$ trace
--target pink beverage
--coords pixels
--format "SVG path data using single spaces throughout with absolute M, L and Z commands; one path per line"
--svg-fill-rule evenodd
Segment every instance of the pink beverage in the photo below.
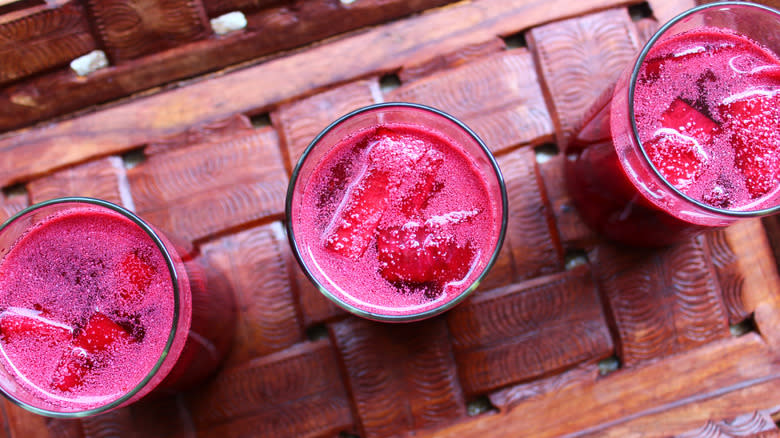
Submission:
M 373 319 L 393 321 L 416 320 L 441 312 L 461 299 L 476 286 L 491 264 L 501 242 L 505 223 L 502 184 L 494 162 L 472 133 L 448 117 L 425 107 L 408 104 L 389 104 L 370 107 L 333 125 L 330 130 L 342 123 L 352 124 L 348 130 L 335 137 L 297 186 L 291 204 L 288 229 L 301 264 L 323 292 L 348 310 Z M 475 159 L 462 143 L 469 142 L 479 158 Z M 355 117 L 368 121 L 354 124 Z M 448 135 L 457 132 L 458 140 Z
M 188 380 L 187 374 L 204 372 L 188 357 L 199 348 L 188 340 L 194 330 L 207 332 L 208 328 L 191 326 L 193 305 L 206 297 L 204 275 L 189 261 L 183 261 L 169 241 L 123 209 L 101 201 L 82 198 L 72 198 L 40 204 L 8 222 L 2 228 L 3 247 L 0 264 L 0 387 L 11 399 L 34 412 L 54 416 L 85 415 L 96 414 L 135 401 L 157 387 L 175 383 L 170 379 Z M 204 360 L 213 370 L 216 365 L 208 356 Z
M 618 83 L 607 114 L 608 99 L 601 99 L 601 109 L 591 109 L 592 115 L 570 147 L 567 176 L 571 193 L 585 221 L 609 238 L 628 243 L 653 246 L 672 243 L 707 228 L 728 225 L 738 218 L 773 213 L 780 199 L 780 60 L 774 51 L 778 48 L 762 45 L 756 38 L 740 33 L 753 24 L 760 38 L 762 32 L 776 33 L 780 22 L 777 12 L 761 6 L 745 4 L 715 4 L 695 9 L 673 20 L 652 39 L 641 55 L 630 79 L 627 72 Z M 611 139 L 606 134 L 605 126 L 611 126 Z

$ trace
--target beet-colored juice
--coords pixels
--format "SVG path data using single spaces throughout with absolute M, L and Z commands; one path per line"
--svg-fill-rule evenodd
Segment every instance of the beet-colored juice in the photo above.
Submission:
M 490 264 L 502 236 L 502 201 L 500 192 L 491 191 L 489 180 L 463 147 L 440 132 L 421 124 L 388 122 L 356 129 L 335 143 L 312 170 L 292 211 L 291 219 L 300 258 L 310 275 L 339 301 L 365 312 L 364 316 L 414 317 L 434 311 L 459 297 L 481 277 Z
M 568 150 L 567 177 L 570 192 L 586 222 L 608 237 L 622 242 L 652 246 L 672 243 L 708 227 L 728 225 L 741 215 L 777 207 L 780 196 L 780 60 L 774 52 L 748 37 L 724 28 L 700 26 L 658 40 L 650 47 L 634 77 L 632 102 L 627 102 L 626 77 L 617 86 L 608 112 L 609 100 L 602 98 L 589 119 Z M 632 117 L 635 122 L 637 137 L 632 137 Z M 608 134 L 606 126 L 611 126 L 611 138 Z
M 3 231 L 18 236 L 11 241 L 4 239 L 0 263 L 0 385 L 5 393 L 32 410 L 49 415 L 66 415 L 78 412 L 99 412 L 134 401 L 160 385 L 176 384 L 170 379 L 185 380 L 193 373 L 202 378 L 203 366 L 193 366 L 191 354 L 198 349 L 189 338 L 193 336 L 191 329 L 209 334 L 201 319 L 192 320 L 193 305 L 208 298 L 202 272 L 189 261 L 185 263 L 164 236 L 151 237 L 151 229 L 142 227 L 127 216 L 93 201 L 94 205 L 88 202 L 65 202 L 40 208 L 37 214 L 33 211 L 6 225 Z M 218 353 L 212 337 L 195 335 L 198 341 L 208 343 Z M 225 314 L 216 306 L 223 305 L 231 310 L 231 301 L 213 304 L 217 315 Z M 200 359 L 213 370 L 216 365 L 209 356 Z

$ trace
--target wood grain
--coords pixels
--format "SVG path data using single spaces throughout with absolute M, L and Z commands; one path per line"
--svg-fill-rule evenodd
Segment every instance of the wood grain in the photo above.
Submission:
M 3 432 L 11 438 L 45 436 L 48 431 L 45 418 L 32 413 L 12 403 L 9 399 L 3 398 L 2 403 L 2 412 L 5 416 L 4 420 L 5 426 Z
M 301 313 L 302 325 L 307 328 L 317 325 L 341 316 L 346 315 L 345 311 L 324 295 L 319 290 L 309 278 L 305 274 L 299 263 L 295 259 L 289 245 L 285 245 L 283 249 L 284 255 L 287 261 L 288 270 L 291 274 L 290 284 L 295 293 Z
M 6 220 L 29 205 L 28 197 L 24 195 L 16 195 L 8 196 L 4 194 L 0 194 L 0 221 L 4 221 Z
M 552 114 L 555 121 L 556 143 L 565 151 L 574 130 L 581 124 L 584 114 L 606 87 L 616 80 L 617 76 L 635 56 L 639 45 L 634 27 L 625 9 L 614 9 L 532 28 L 527 35 L 528 43 L 538 62 L 546 95 L 552 104 Z
M 722 301 L 720 288 L 703 237 L 699 236 L 676 246 L 659 251 L 619 249 L 608 244 L 601 244 L 589 253 L 589 258 L 592 262 L 613 323 L 619 335 L 618 352 L 622 363 L 629 368 L 644 361 L 657 359 L 703 345 L 714 340 L 730 336 L 726 311 Z
M 68 69 L 37 77 L 33 77 L 6 93 L 0 93 L 0 131 L 16 128 L 51 117 L 130 95 L 134 93 L 221 69 L 293 48 L 360 27 L 377 24 L 442 4 L 446 0 L 415 0 L 371 1 L 363 0 L 345 8 L 335 1 L 307 1 L 290 7 L 273 8 L 247 16 L 249 23 L 247 29 L 217 38 L 202 39 L 148 54 L 133 61 L 102 69 L 84 78 L 78 77 Z M 147 50 L 151 33 L 147 33 L 149 25 L 156 26 L 156 15 L 149 14 L 153 22 L 146 24 L 135 20 L 129 23 L 136 43 L 133 50 Z M 301 92 L 317 88 L 318 78 L 314 77 L 309 85 L 300 84 L 294 90 Z M 247 84 L 263 83 L 269 76 L 261 75 L 258 79 L 241 83 L 242 88 Z M 273 82 L 290 80 L 291 76 L 283 75 Z M 226 111 L 218 115 L 218 119 L 238 111 Z M 198 124 L 207 120 L 202 120 L 185 124 Z
M 303 99 L 282 105 L 271 114 L 271 119 L 280 136 L 287 170 L 291 173 L 305 149 L 314 138 L 318 134 L 333 121 L 351 111 L 381 101 L 381 94 L 376 77 L 346 84 Z
M 338 371 L 337 359 L 332 346 L 328 339 L 315 342 L 298 344 L 286 350 L 247 362 L 239 366 L 226 369 L 212 382 L 189 396 L 192 416 L 198 429 L 198 437 L 234 437 L 242 436 L 317 437 L 337 435 L 339 431 L 351 429 L 353 421 L 347 394 Z
M 562 153 L 545 162 L 538 164 L 538 168 L 543 182 L 544 192 L 552 209 L 561 243 L 565 251 L 578 250 L 590 248 L 598 242 L 598 236 L 582 220 L 566 188 L 564 165 L 566 158 Z
M 512 386 L 493 392 L 489 396 L 489 401 L 502 412 L 510 410 L 523 401 L 541 398 L 547 394 L 553 392 L 562 391 L 570 387 L 582 385 L 591 382 L 595 382 L 598 375 L 598 368 L 596 364 L 592 362 L 586 362 L 561 373 Z
M 554 228 L 554 220 L 549 206 L 544 202 L 539 182 L 534 153 L 531 148 L 522 148 L 512 153 L 498 158 L 498 163 L 505 180 L 509 202 L 509 218 L 506 239 L 512 251 L 512 258 L 515 265 L 516 281 L 563 270 L 563 257 L 561 248 L 557 244 L 557 234 Z
M 201 3 L 193 0 L 85 0 L 105 51 L 111 63 L 116 64 L 158 51 L 164 50 L 205 37 L 209 34 L 210 29 L 206 20 L 206 15 Z
M 780 280 L 778 276 L 776 263 L 772 262 L 773 254 L 760 220 L 752 219 L 737 223 L 725 229 L 712 232 L 707 236 L 710 251 L 722 290 L 725 304 L 731 324 L 740 322 L 754 312 L 756 303 L 763 301 L 763 297 L 776 295 L 780 288 Z
M 146 161 L 128 171 L 128 176 L 137 212 L 151 223 L 186 240 L 202 239 L 220 232 L 265 218 L 280 216 L 283 212 L 287 181 L 279 151 L 276 133 L 270 127 L 212 144 L 204 144 L 150 156 Z
M 360 436 L 366 438 L 402 435 L 409 431 L 440 426 L 465 416 L 465 403 L 456 375 L 455 364 L 448 340 L 447 325 L 443 319 L 436 318 L 416 323 L 389 325 L 350 317 L 329 325 L 330 334 L 344 363 L 347 385 L 355 404 Z
M 228 140 L 232 137 L 244 131 L 249 131 L 253 129 L 252 125 L 248 117 L 241 114 L 235 114 L 224 119 L 195 126 L 189 127 L 184 131 L 179 133 L 149 142 L 146 146 L 143 151 L 146 156 L 184 147 L 207 143 L 212 144 Z
M 406 83 L 418 80 L 437 72 L 454 68 L 482 57 L 488 56 L 506 49 L 506 44 L 501 38 L 495 37 L 482 42 L 479 42 L 462 47 L 450 52 L 435 55 L 418 63 L 405 65 L 398 73 L 399 78 L 402 83 Z
M 289 282 L 289 275 L 282 247 L 287 245 L 280 223 L 273 223 L 268 225 L 251 229 L 207 243 L 202 248 L 203 257 L 213 269 L 220 271 L 230 282 L 235 293 L 238 311 L 238 318 L 234 346 L 226 362 L 234 364 L 284 349 L 298 342 L 302 341 L 304 337 Z
M 67 196 L 84 196 L 97 198 L 130 208 L 134 208 L 122 159 L 115 156 L 111 156 L 65 169 L 32 181 L 27 185 L 30 198 L 34 204 L 49 199 Z
M 744 414 L 732 419 L 716 421 L 708 420 L 706 424 L 698 429 L 683 433 L 677 436 L 677 438 L 707 438 L 730 437 L 751 437 L 765 431 L 778 430 L 777 426 L 769 415 L 765 412 L 755 412 Z
M 481 294 L 452 310 L 447 316 L 454 350 L 463 389 L 468 394 L 485 393 L 506 385 L 552 373 L 584 361 L 604 358 L 613 354 L 613 345 L 589 269 L 582 267 L 575 270 L 516 284 Z
M 70 1 L 60 5 L 42 5 L 5 15 L 0 17 L 0 86 L 11 82 L 56 67 L 68 64 L 74 59 L 95 49 L 96 44 L 92 37 L 85 12 L 78 1 Z M 24 106 L 26 102 L 18 102 Z
M 268 8 L 289 3 L 292 1 L 289 0 L 204 0 L 202 3 L 209 17 L 216 17 L 220 15 L 235 11 L 249 11 Z
M 525 435 L 543 438 L 572 434 L 580 436 L 607 436 L 610 430 L 617 430 L 614 436 L 623 437 L 644 433 L 651 436 L 661 436 L 670 433 L 682 433 L 698 426 L 710 418 L 729 418 L 751 410 L 768 409 L 775 401 L 771 400 L 780 388 L 780 368 L 767 346 L 755 332 L 741 337 L 721 340 L 697 349 L 629 370 L 625 370 L 593 382 L 584 382 L 519 403 L 512 409 L 498 414 L 479 417 L 420 436 L 471 438 L 490 436 L 512 436 L 520 424 Z
M 54 125 L 50 129 L 13 133 L 0 139 L 0 186 L 94 157 L 119 152 L 180 131 L 190 126 L 224 118 L 234 113 L 263 111 L 279 103 L 327 86 L 380 72 L 393 71 L 406 64 L 415 64 L 430 57 L 420 54 L 452 51 L 463 46 L 484 41 L 498 35 L 510 34 L 534 25 L 623 3 L 619 0 L 585 0 L 574 3 L 564 0 L 484 0 L 477 3 L 466 2 L 392 23 L 249 68 L 79 117 Z M 133 74 L 121 79 L 107 74 L 97 83 L 87 82 L 81 92 L 105 97 L 104 87 L 113 96 L 117 96 L 115 87 L 134 91 L 141 90 L 132 82 L 159 83 L 157 78 L 179 79 L 183 68 L 172 67 L 158 58 L 149 58 L 153 65 L 135 65 Z M 27 96 L 43 95 L 40 86 L 48 92 L 77 85 L 71 78 L 46 87 L 49 82 L 42 81 L 30 86 L 4 92 L 7 99 L 18 93 Z M 0 109 L 4 121 L 0 129 L 18 125 L 19 120 L 40 119 L 35 112 L 22 116 L 11 111 L 16 105 L 2 103 Z M 166 55 L 182 63 L 205 64 L 196 46 Z M 74 96 L 55 92 L 46 94 L 60 107 L 68 107 Z M 232 49 L 216 45 L 211 50 L 222 60 L 229 58 Z M 78 148 L 59 148 L 61 143 L 79 144 Z M 257 83 L 273 83 L 274 87 L 249 86 Z M 349 56 L 361 52 L 361 57 Z M 248 44 L 239 51 L 246 52 Z M 372 50 L 361 50 L 370 46 Z
M 491 55 L 401 86 L 386 95 L 387 101 L 406 101 L 426 104 L 443 110 L 460 119 L 478 134 L 495 154 L 520 145 L 545 143 L 552 140 L 553 126 L 535 73 L 535 67 L 530 53 L 524 47 Z

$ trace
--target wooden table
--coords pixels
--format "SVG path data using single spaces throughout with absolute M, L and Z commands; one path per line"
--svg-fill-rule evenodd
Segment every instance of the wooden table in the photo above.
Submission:
M 0 2 L 0 176 L 0 220 L 33 202 L 64 195 L 94 196 L 120 203 L 184 241 L 212 272 L 224 274 L 235 291 L 239 311 L 233 348 L 218 374 L 193 390 L 82 421 L 47 420 L 2 401 L 0 437 L 331 437 L 438 436 L 442 437 L 651 436 L 775 436 L 780 408 L 780 282 L 776 262 L 780 245 L 780 220 L 751 220 L 660 251 L 632 250 L 603 243 L 582 224 L 563 187 L 560 152 L 588 106 L 630 60 L 659 23 L 694 5 L 691 1 L 553 0 L 360 0 L 342 3 L 335 0 L 7 0 Z M 313 136 L 333 119 L 361 105 L 398 100 L 430 104 L 457 116 L 477 131 L 494 151 L 508 183 L 510 217 L 507 241 L 489 278 L 471 298 L 443 316 L 415 324 L 385 325 L 350 317 L 319 295 L 294 263 L 282 227 L 285 190 L 292 165 Z M 82 77 L 70 71 L 69 61 L 95 49 L 103 50 L 110 65 Z M 245 14 L 247 28 L 215 36 L 208 20 L 237 9 Z

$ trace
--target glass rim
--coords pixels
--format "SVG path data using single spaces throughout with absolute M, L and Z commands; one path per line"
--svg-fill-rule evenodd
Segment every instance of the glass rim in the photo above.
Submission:
M 129 219 L 143 230 L 153 241 L 164 258 L 170 274 L 173 288 L 174 304 L 173 318 L 170 333 L 158 360 L 143 379 L 129 391 L 117 399 L 98 407 L 85 410 L 69 412 L 62 412 L 36 407 L 17 398 L 7 392 L 4 388 L 0 387 L 0 392 L 13 403 L 33 413 L 54 418 L 83 418 L 107 412 L 122 405 L 133 397 L 147 385 L 156 375 L 162 366 L 169 353 L 174 341 L 180 315 L 180 291 L 178 281 L 178 277 L 173 260 L 163 241 L 151 226 L 134 213 L 121 206 L 101 199 L 77 196 L 70 196 L 52 199 L 34 204 L 18 212 L 0 225 L 0 233 L 17 220 L 28 214 L 45 207 L 60 204 L 90 204 L 109 209 Z
M 366 106 L 352 111 L 338 118 L 321 131 L 310 143 L 304 151 L 293 170 L 288 187 L 285 204 L 285 227 L 290 245 L 294 256 L 305 274 L 314 284 L 321 293 L 341 308 L 355 315 L 375 321 L 388 322 L 411 322 L 426 319 L 445 312 L 459 303 L 474 291 L 490 271 L 497 259 L 504 242 L 508 221 L 508 200 L 505 181 L 495 158 L 490 150 L 478 135 L 460 120 L 438 109 L 422 104 L 406 102 L 383 102 Z M 497 241 L 493 253 L 482 271 L 472 284 L 452 299 L 432 309 L 408 315 L 390 315 L 367 311 L 346 302 L 332 293 L 316 278 L 311 273 L 300 252 L 294 233 L 292 222 L 292 200 L 297 181 L 303 166 L 306 162 L 312 151 L 319 143 L 325 135 L 345 121 L 361 114 L 389 108 L 403 108 L 421 110 L 443 118 L 454 124 L 472 138 L 481 149 L 494 171 L 499 187 L 501 195 L 501 224 Z
M 693 14 L 708 9 L 728 6 L 750 7 L 776 15 L 780 18 L 780 12 L 765 5 L 740 1 L 722 1 L 713 3 L 704 4 L 690 9 L 676 16 L 660 27 L 647 42 L 639 54 L 632 69 L 628 87 L 629 117 L 631 125 L 633 138 L 638 146 L 645 163 L 647 163 L 652 171 L 663 184 L 675 194 L 689 203 L 710 213 L 736 218 L 746 218 L 759 217 L 772 214 L 780 211 L 780 202 L 775 206 L 757 210 L 731 210 L 714 207 L 697 200 L 687 195 L 668 181 L 659 171 L 648 155 L 640 138 L 636 121 L 634 108 L 635 90 L 642 64 L 649 52 L 658 40 L 674 25 Z

